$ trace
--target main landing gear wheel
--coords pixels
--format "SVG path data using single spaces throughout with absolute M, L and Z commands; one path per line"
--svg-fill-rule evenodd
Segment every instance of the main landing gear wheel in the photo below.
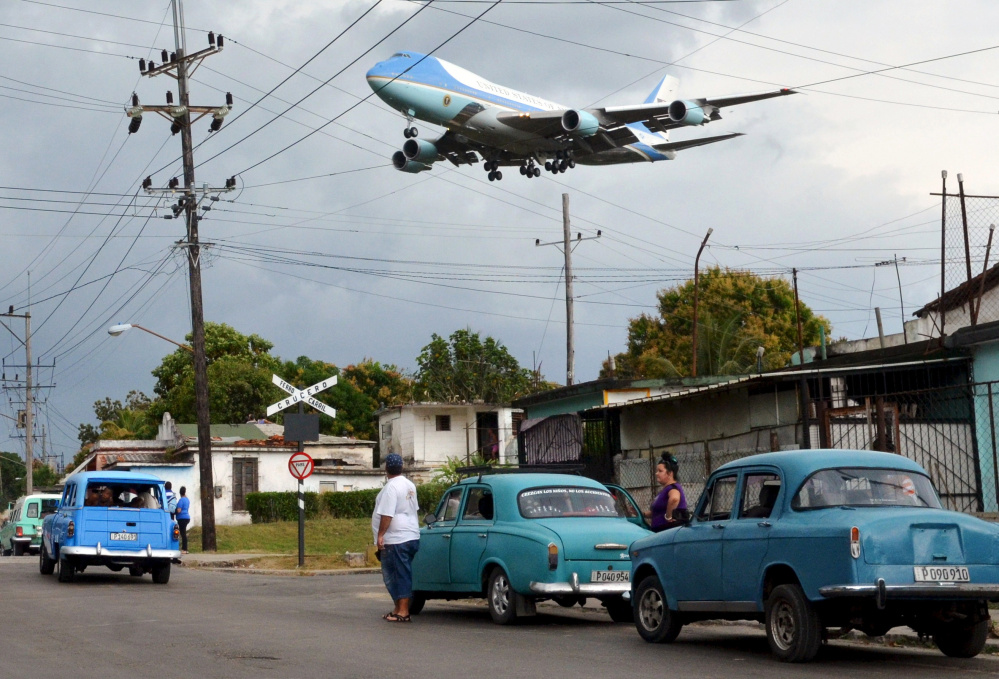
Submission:
M 418 136 L 418 131 L 416 127 L 413 126 L 405 128 L 404 133 L 405 138 L 409 139 L 410 138 L 414 138 Z
M 497 181 L 502 179 L 502 172 L 498 170 L 494 170 L 496 171 L 491 171 L 488 175 L 489 181 Z

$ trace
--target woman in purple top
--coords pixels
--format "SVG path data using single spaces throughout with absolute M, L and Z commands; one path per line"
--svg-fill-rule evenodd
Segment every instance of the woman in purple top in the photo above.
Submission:
M 657 464 L 656 471 L 656 480 L 663 487 L 651 504 L 650 511 L 644 515 L 651 520 L 651 527 L 653 531 L 658 532 L 684 524 L 689 516 L 683 488 L 676 480 L 679 465 L 677 459 L 672 454 L 664 454 Z

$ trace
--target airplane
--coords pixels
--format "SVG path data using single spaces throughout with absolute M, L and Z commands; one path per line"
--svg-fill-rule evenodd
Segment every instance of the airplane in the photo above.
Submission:
M 672 99 L 680 81 L 666 74 L 642 104 L 580 109 L 574 109 L 498 85 L 447 61 L 415 52 L 399 52 L 368 70 L 366 80 L 377 96 L 406 117 L 404 146 L 391 157 L 395 169 L 414 174 L 431 169 L 434 162 L 446 159 L 456 166 L 475 164 L 481 155 L 490 181 L 502 180 L 501 166 L 520 166 L 520 174 L 529 178 L 540 177 L 540 163 L 554 175 L 579 165 L 601 165 L 672 160 L 680 150 L 732 139 L 742 133 L 731 133 L 682 141 L 669 141 L 669 131 L 680 127 L 698 126 L 720 119 L 720 108 L 797 93 L 789 88 L 765 93 L 710 99 Z M 434 141 L 419 139 L 413 120 L 417 119 L 445 127 L 447 132 Z

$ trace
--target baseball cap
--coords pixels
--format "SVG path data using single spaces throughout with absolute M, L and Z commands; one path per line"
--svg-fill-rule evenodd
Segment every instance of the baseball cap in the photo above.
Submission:
M 385 462 L 387 472 L 391 474 L 396 474 L 401 473 L 403 466 L 403 460 L 401 455 L 393 453 L 388 455 Z

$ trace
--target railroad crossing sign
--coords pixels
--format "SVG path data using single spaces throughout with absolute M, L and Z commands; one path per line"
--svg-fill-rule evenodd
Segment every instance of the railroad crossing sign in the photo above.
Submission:
M 290 457 L 288 467 L 291 474 L 294 478 L 301 480 L 311 475 L 314 469 L 314 461 L 307 453 L 301 452 L 297 452 Z
M 336 410 L 314 398 L 314 395 L 337 384 L 337 376 L 332 376 L 303 390 L 299 390 L 276 375 L 272 375 L 272 382 L 291 396 L 269 406 L 266 411 L 269 416 L 292 405 L 303 403 L 308 405 L 320 412 L 334 418 L 336 417 Z

